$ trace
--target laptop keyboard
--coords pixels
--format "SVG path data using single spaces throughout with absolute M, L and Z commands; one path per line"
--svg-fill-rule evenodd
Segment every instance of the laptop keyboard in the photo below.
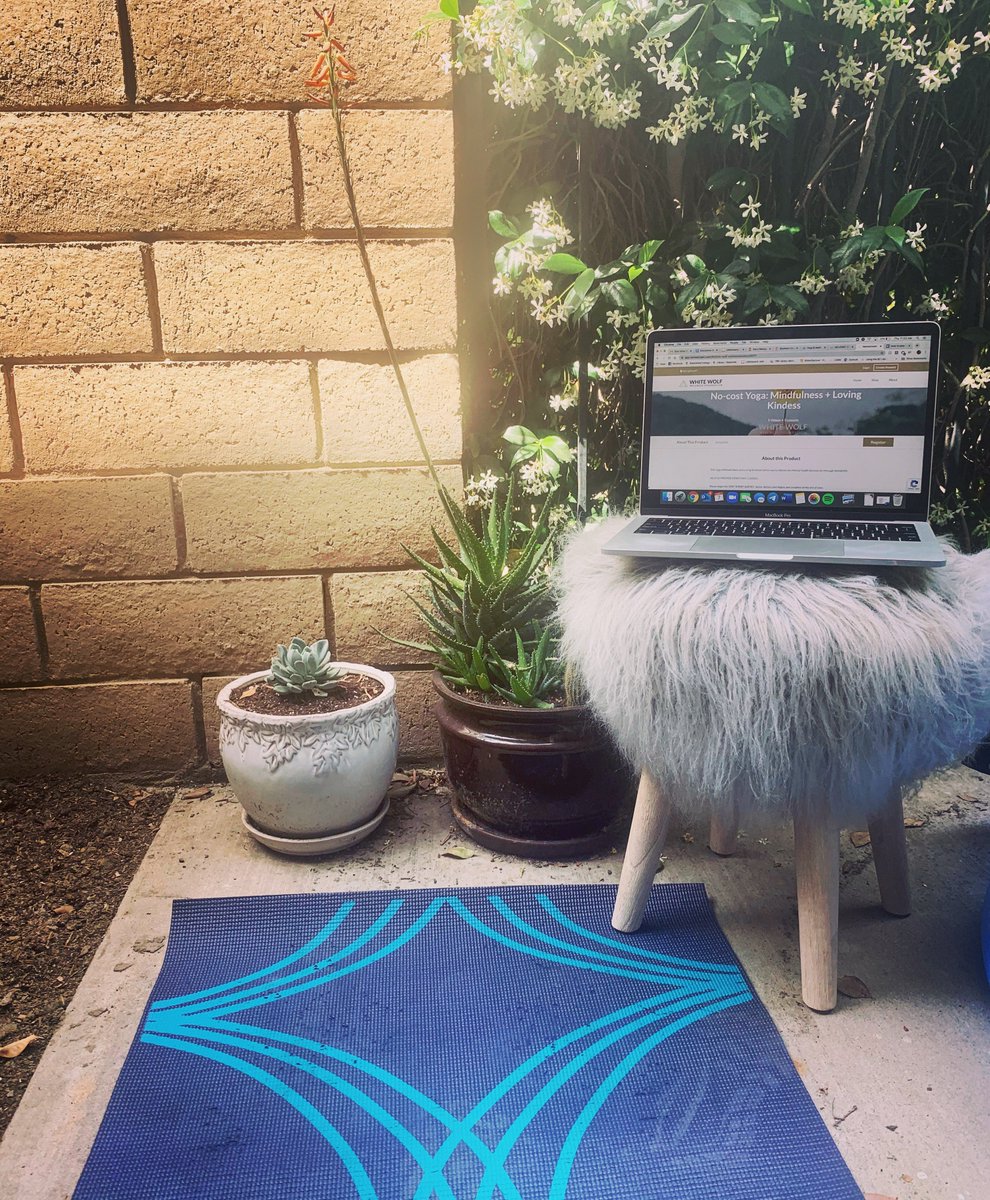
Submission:
M 784 538 L 919 542 L 920 538 L 914 525 L 906 523 L 836 522 L 784 520 L 652 517 L 637 528 L 636 533 L 647 534 L 703 535 Z

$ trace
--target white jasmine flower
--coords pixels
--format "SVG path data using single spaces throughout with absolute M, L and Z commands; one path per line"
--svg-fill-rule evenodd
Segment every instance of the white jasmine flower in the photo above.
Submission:
M 830 281 L 819 272 L 810 271 L 806 271 L 795 285 L 798 290 L 808 295 L 824 293 Z
M 739 206 L 741 212 L 744 217 L 758 217 L 761 206 L 761 202 L 757 201 L 753 196 L 747 195 L 746 201 Z
M 506 295 L 512 292 L 512 283 L 509 277 L 499 273 L 492 281 L 492 290 L 495 295 Z
M 969 390 L 979 390 L 990 385 L 990 367 L 974 365 L 970 369 L 968 373 L 961 382 L 961 386 Z
M 799 91 L 798 87 L 795 86 L 794 90 L 789 100 L 791 112 L 793 117 L 797 118 L 807 105 L 807 93 Z
M 522 464 L 518 469 L 518 473 L 524 493 L 533 496 L 544 495 L 553 490 L 554 484 L 553 478 L 545 472 L 539 460 L 534 458 Z
M 927 224 L 922 224 L 918 223 L 913 230 L 907 231 L 906 236 L 907 243 L 913 248 L 919 252 L 925 251 L 926 246 L 923 235 L 927 228 Z
M 929 66 L 921 66 L 918 70 L 918 84 L 923 91 L 930 92 L 938 91 L 949 82 L 949 76 Z
M 732 124 L 732 138 L 742 143 L 746 142 L 748 135 L 748 131 L 747 126 L 743 123 Z
M 949 305 L 943 297 L 937 292 L 930 290 L 917 305 L 917 311 L 922 314 L 929 313 L 936 316 L 942 316 L 947 315 L 950 311 Z

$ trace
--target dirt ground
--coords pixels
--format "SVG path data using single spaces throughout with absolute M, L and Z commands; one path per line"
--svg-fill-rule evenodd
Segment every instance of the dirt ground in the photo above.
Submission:
M 55 1030 L 174 796 L 192 788 L 89 779 L 0 782 L 0 1045 L 0 1049 L 30 1036 L 37 1038 L 12 1059 L 0 1055 L 0 1136 L 6 1129 L 51 1034 Z

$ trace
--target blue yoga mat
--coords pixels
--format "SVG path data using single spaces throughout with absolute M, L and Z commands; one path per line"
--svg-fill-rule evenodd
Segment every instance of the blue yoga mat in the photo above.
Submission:
M 717 923 L 701 885 L 657 885 L 641 933 L 623 938 L 608 923 L 616 889 L 603 886 L 510 887 L 176 901 L 164 963 L 76 1192 L 78 1200 L 612 1200 L 851 1200 L 861 1195 Z

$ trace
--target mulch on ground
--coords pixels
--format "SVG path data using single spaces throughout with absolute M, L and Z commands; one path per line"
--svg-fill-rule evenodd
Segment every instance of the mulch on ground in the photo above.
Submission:
M 0 873 L 0 1048 L 32 1035 L 37 1038 L 15 1058 L 0 1058 L 0 1135 L 6 1129 L 46 1045 L 102 939 L 177 789 L 89 779 L 0 782 Z

